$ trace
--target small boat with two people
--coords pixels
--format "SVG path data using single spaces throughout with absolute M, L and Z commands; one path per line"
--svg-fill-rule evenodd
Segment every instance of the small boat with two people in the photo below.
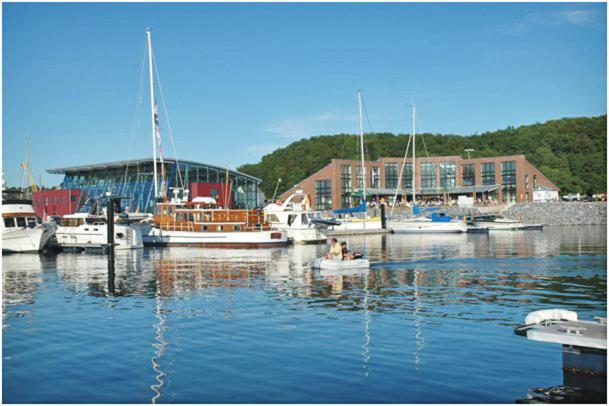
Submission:
M 521 221 L 504 217 L 500 215 L 478 215 L 472 217 L 467 223 L 473 226 L 485 227 L 489 230 L 536 230 L 544 229 L 542 224 L 526 224 Z
M 334 226 L 341 223 L 336 221 L 324 219 L 321 212 L 311 210 L 309 196 L 301 190 L 296 190 L 294 194 L 290 195 L 284 202 L 279 201 L 275 203 L 268 204 L 264 209 L 265 219 L 273 229 L 286 231 L 289 240 L 294 243 L 312 243 L 325 242 L 328 238 L 326 232 L 329 226 Z
M 2 253 L 15 253 L 38 252 L 42 251 L 54 233 L 56 228 L 53 224 L 43 223 L 41 218 L 37 216 L 30 200 L 20 199 L 14 200 L 4 200 L 2 203 Z
M 343 270 L 362 269 L 367 269 L 370 267 L 370 263 L 368 259 L 363 257 L 363 254 L 359 252 L 349 252 L 346 242 L 343 242 L 339 244 L 337 238 L 332 238 L 330 250 L 324 257 L 315 259 L 312 264 L 313 269 Z

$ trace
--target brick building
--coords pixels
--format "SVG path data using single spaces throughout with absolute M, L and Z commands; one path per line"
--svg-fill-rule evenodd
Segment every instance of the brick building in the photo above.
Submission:
M 448 198 L 456 199 L 459 195 L 474 196 L 479 199 L 493 200 L 503 203 L 533 201 L 533 191 L 542 188 L 556 190 L 560 190 L 526 159 L 524 155 L 466 159 L 459 156 L 452 156 L 417 158 L 415 171 L 417 200 Z M 332 210 L 355 206 L 361 203 L 362 185 L 361 163 L 357 160 L 333 159 L 329 164 L 280 196 L 283 200 L 297 189 L 301 189 L 311 196 L 312 206 L 318 210 Z M 380 158 L 375 161 L 366 161 L 366 193 L 368 202 L 384 198 L 389 201 L 393 199 L 400 175 L 403 158 Z M 397 200 L 411 200 L 412 186 L 412 158 L 406 160 Z

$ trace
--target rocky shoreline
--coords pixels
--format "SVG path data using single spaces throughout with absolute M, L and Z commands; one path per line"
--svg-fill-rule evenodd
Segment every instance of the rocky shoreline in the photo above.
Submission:
M 518 219 L 526 223 L 540 223 L 546 225 L 559 225 L 563 226 L 574 225 L 607 225 L 607 202 L 547 202 L 545 203 L 517 203 L 503 210 L 500 214 L 506 217 Z

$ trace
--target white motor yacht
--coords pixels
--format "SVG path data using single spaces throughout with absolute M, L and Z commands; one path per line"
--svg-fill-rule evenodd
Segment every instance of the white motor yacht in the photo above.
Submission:
M 540 229 L 544 226 L 541 224 L 526 224 L 518 220 L 508 218 L 498 215 L 483 215 L 479 216 L 474 216 L 472 220 L 473 225 L 479 226 L 486 227 L 490 230 L 515 230 L 536 229 Z
M 2 205 L 2 210 L 3 222 L 1 223 L 2 229 L 2 253 L 40 252 L 44 248 L 48 241 L 55 231 L 54 225 L 45 223 L 36 215 L 30 200 L 5 200 Z
M 290 196 L 281 204 L 271 203 L 264 208 L 266 220 L 273 229 L 282 230 L 286 232 L 289 240 L 295 243 L 310 243 L 325 242 L 327 238 L 326 230 L 328 225 L 324 220 L 320 212 L 310 211 L 310 202 L 308 197 L 302 190 L 298 190 Z
M 59 220 L 56 233 L 57 244 L 63 248 L 85 248 L 93 246 L 100 246 L 107 245 L 108 241 L 108 224 L 103 216 L 84 213 L 77 213 L 64 216 Z M 114 237 L 115 249 L 137 249 L 143 247 L 142 235 L 139 229 L 128 225 L 114 224 Z

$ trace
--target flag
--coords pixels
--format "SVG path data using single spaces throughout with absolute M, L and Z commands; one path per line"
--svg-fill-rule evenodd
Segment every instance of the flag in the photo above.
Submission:
M 156 141 L 158 146 L 159 156 L 159 160 L 161 164 L 161 193 L 164 200 L 166 200 L 165 179 L 165 170 L 163 158 L 163 153 L 161 139 L 161 133 L 160 128 L 158 111 L 157 107 L 156 98 L 154 104 L 154 110 L 153 114 L 154 118 L 155 131 Z

